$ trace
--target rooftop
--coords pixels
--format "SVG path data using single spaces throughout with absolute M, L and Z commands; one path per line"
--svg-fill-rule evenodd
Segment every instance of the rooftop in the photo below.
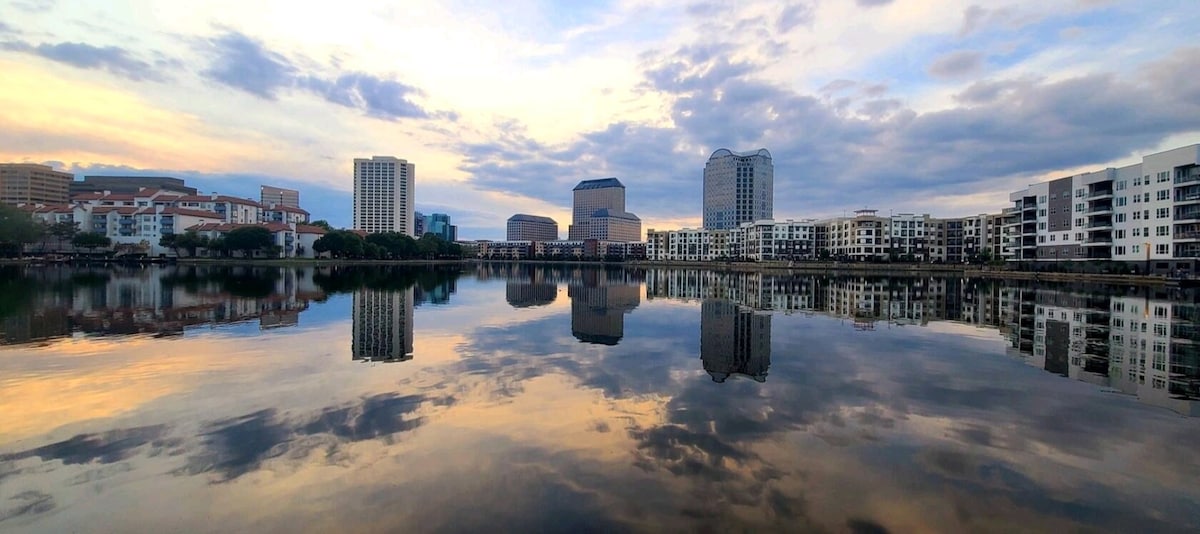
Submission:
M 573 190 L 575 191 L 597 189 L 615 187 L 624 188 L 625 186 L 615 177 L 581 181 Z
M 761 148 L 753 152 L 735 152 L 725 148 L 717 149 L 710 157 L 709 160 L 724 157 L 747 157 L 762 156 L 769 159 L 772 157 L 769 151 L 765 148 Z
M 610 210 L 607 208 L 601 208 L 592 213 L 592 217 L 609 217 L 637 221 L 641 220 L 633 213 Z
M 515 214 L 508 219 L 510 221 L 515 221 L 536 222 L 558 224 L 555 220 L 549 217 L 525 214 Z

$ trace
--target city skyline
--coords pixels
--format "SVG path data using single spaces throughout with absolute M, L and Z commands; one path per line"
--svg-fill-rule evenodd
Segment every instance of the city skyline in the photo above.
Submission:
M 241 7 L 236 26 L 220 22 L 227 8 L 215 3 L 196 6 L 185 15 L 173 3 L 110 4 L 98 9 L 69 2 L 3 2 L 0 61 L 11 80 L 0 93 L 4 108 L 0 161 L 47 163 L 80 176 L 106 174 L 180 177 L 206 192 L 256 198 L 256 184 L 275 184 L 326 200 L 313 215 L 350 227 L 349 160 L 361 154 L 400 154 L 422 165 L 422 211 L 453 213 L 464 236 L 501 239 L 503 220 L 513 213 L 547 214 L 564 226 L 569 219 L 569 184 L 614 175 L 639 192 L 628 205 L 650 228 L 698 227 L 702 160 L 716 148 L 768 147 L 775 159 L 775 216 L 827 217 L 865 206 L 957 216 L 990 211 L 1021 187 L 1098 168 L 1122 167 L 1147 154 L 1196 142 L 1199 105 L 1189 76 L 1200 56 L 1188 39 L 1188 18 L 1175 2 L 1016 1 L 997 7 L 942 1 L 864 1 L 810 3 L 745 2 L 734 11 L 713 3 L 599 2 L 561 6 L 521 2 L 479 11 L 458 2 L 428 3 L 402 14 L 385 3 L 359 2 L 333 9 L 303 9 L 269 3 Z

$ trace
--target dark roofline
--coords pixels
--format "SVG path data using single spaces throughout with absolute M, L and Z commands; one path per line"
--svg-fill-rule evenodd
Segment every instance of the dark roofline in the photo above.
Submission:
M 626 188 L 616 177 L 609 177 L 611 178 L 606 178 L 580 181 L 578 185 L 573 188 L 574 191 L 606 188 L 613 187 Z

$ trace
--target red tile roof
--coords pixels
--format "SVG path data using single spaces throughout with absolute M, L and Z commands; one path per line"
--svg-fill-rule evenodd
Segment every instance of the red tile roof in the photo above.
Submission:
M 174 207 L 167 207 L 161 211 L 161 214 L 166 215 L 183 215 L 187 216 L 208 218 L 215 219 L 224 219 L 221 215 L 217 213 L 208 211 Z
M 296 226 L 296 233 L 323 235 L 327 234 L 327 231 L 323 227 L 310 225 L 298 224 Z
M 284 231 L 292 231 L 292 228 L 286 224 L 280 223 L 248 224 L 238 223 L 205 223 L 186 228 L 190 231 L 216 231 L 224 233 L 238 228 L 247 227 L 266 227 L 271 233 L 276 233 Z

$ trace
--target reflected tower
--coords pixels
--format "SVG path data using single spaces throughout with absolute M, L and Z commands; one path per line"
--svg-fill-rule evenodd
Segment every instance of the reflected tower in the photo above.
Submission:
M 709 373 L 714 382 L 723 382 L 734 374 L 745 375 L 759 382 L 765 381 L 770 363 L 771 339 L 771 315 L 740 306 L 731 301 L 722 299 L 705 299 L 701 306 L 701 357 L 705 371 Z
M 572 334 L 582 342 L 609 345 L 616 345 L 623 336 L 624 314 L 632 312 L 640 303 L 640 286 L 622 278 L 613 278 L 609 272 L 588 270 L 582 273 L 581 283 L 572 283 L 568 288 L 568 295 L 571 300 L 572 312 Z
M 412 360 L 413 344 L 413 287 L 402 290 L 380 290 L 361 288 L 353 293 L 353 315 L 352 360 L 377 362 L 394 362 Z

